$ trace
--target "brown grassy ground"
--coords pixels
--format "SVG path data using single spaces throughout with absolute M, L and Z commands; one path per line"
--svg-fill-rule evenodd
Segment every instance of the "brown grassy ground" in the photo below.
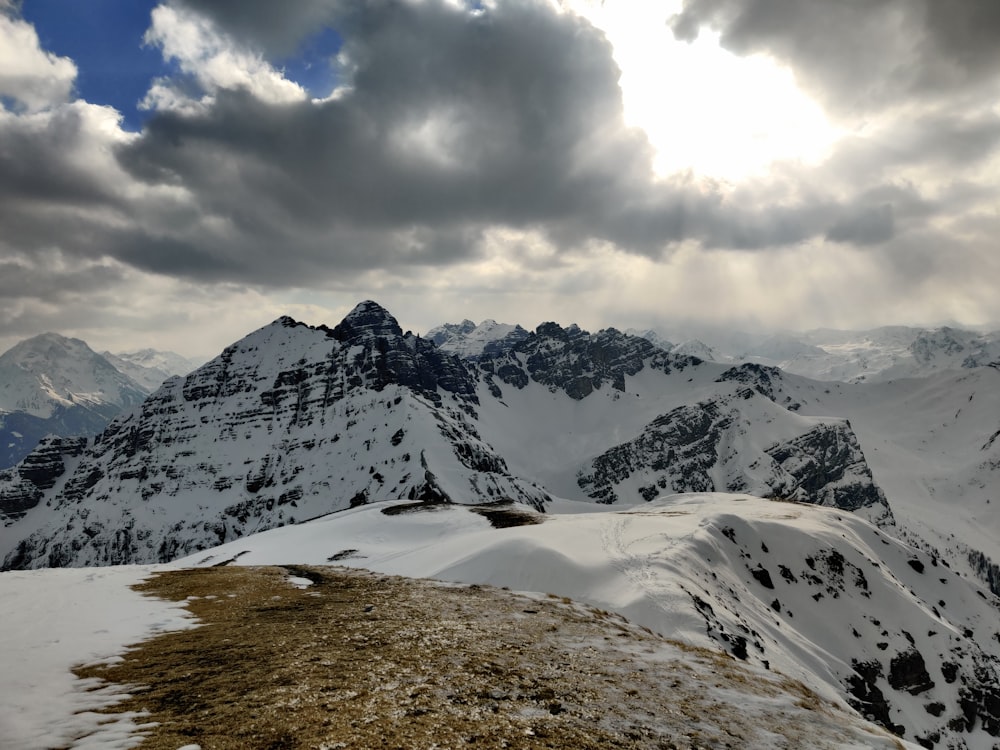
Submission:
M 137 646 L 118 664 L 77 669 L 77 675 L 144 687 L 113 711 L 148 711 L 156 725 L 140 747 L 169 750 L 196 743 L 204 750 L 260 750 L 359 748 L 656 748 L 831 747 L 834 740 L 870 731 L 798 684 L 778 677 L 763 680 L 722 654 L 683 647 L 635 627 L 617 616 L 552 597 L 538 599 L 480 586 L 456 586 L 334 568 L 264 568 L 220 567 L 162 572 L 140 586 L 139 591 L 186 604 L 205 625 L 194 629 L 164 634 Z M 313 586 L 299 590 L 288 583 L 288 573 L 313 579 Z M 871 734 L 873 746 L 894 744 L 883 734 Z M 755 709 L 748 714 L 739 702 L 753 695 Z

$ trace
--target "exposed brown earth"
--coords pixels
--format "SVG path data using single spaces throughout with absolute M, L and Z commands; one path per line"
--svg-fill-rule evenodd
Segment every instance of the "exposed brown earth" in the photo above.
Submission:
M 182 602 L 204 623 L 201 627 L 161 635 L 135 647 L 120 664 L 79 668 L 77 674 L 141 688 L 113 711 L 148 711 L 154 723 L 141 747 L 170 750 L 197 743 L 203 750 L 260 750 L 359 748 L 656 748 L 833 747 L 840 743 L 877 747 L 900 747 L 894 739 L 816 696 L 801 685 L 775 674 L 752 672 L 723 654 L 683 646 L 632 625 L 618 616 L 555 597 L 530 597 L 488 587 L 451 585 L 337 568 L 226 567 L 161 572 L 137 588 L 150 595 Z M 288 574 L 312 579 L 311 587 L 295 588 Z

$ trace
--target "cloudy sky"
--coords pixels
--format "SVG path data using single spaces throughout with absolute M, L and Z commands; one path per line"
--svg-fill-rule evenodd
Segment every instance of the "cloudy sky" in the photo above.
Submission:
M 48 329 L 82 337 L 97 348 L 153 347 L 207 355 L 281 314 L 332 325 L 360 299 L 376 298 L 414 331 L 461 318 L 651 327 L 688 319 L 749 327 L 866 327 L 887 324 L 996 324 L 1000 319 L 1000 3 L 977 0 L 631 0 L 627 1 L 301 0 L 290 4 L 264 0 L 0 0 L 0 348 Z

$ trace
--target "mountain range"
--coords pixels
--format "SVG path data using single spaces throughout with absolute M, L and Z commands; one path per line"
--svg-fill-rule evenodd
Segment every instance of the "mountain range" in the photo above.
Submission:
M 150 350 L 114 355 L 109 352 L 97 354 L 82 340 L 46 333 L 20 342 L 0 356 L 0 468 L 10 467 L 24 459 L 43 437 L 50 435 L 65 437 L 93 436 L 124 409 L 138 405 L 169 376 L 188 373 L 197 363 L 172 353 Z
M 404 332 L 390 313 L 374 302 L 362 302 L 334 328 L 306 325 L 285 316 L 248 335 L 188 375 L 171 377 L 143 401 L 136 399 L 94 437 L 48 437 L 19 464 L 0 473 L 0 554 L 4 569 L 138 563 L 327 563 L 554 592 L 620 611 L 646 626 L 787 673 L 921 746 L 981 747 L 1000 734 L 1000 568 L 1000 513 L 994 500 L 1000 485 L 1000 370 L 993 363 L 990 337 L 972 340 L 949 330 L 912 339 L 907 349 L 925 376 L 840 382 L 804 377 L 757 361 L 713 362 L 610 328 L 592 333 L 572 324 L 542 323 L 534 331 L 491 321 L 441 326 L 422 337 Z M 774 340 L 759 350 L 773 355 L 820 356 L 805 344 Z

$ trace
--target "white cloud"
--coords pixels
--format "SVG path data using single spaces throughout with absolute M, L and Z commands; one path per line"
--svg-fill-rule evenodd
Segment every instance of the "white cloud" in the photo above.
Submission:
M 271 103 L 287 103 L 306 100 L 307 94 L 302 87 L 286 78 L 258 54 L 241 46 L 217 29 L 210 19 L 168 5 L 159 5 L 152 12 L 152 23 L 144 38 L 144 43 L 161 48 L 164 60 L 176 62 L 182 72 L 194 78 L 208 96 L 195 100 L 165 77 L 156 80 L 142 103 L 145 108 L 157 110 L 188 111 L 211 103 L 211 95 L 221 89 L 245 89 L 261 100 Z
M 32 25 L 22 20 L 0 14 L 0 96 L 13 98 L 29 111 L 37 111 L 68 100 L 72 92 L 78 70 L 72 60 L 45 51 L 41 48 L 37 33 Z

